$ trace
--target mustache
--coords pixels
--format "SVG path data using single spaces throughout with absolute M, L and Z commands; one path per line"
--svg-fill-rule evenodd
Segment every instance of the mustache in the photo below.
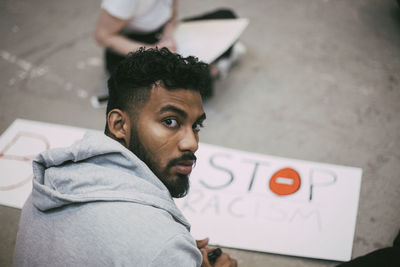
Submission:
M 168 163 L 167 167 L 171 167 L 177 164 L 182 161 L 192 160 L 194 161 L 194 165 L 196 164 L 197 158 L 194 154 L 195 153 L 189 152 L 185 152 L 181 157 L 173 159 Z

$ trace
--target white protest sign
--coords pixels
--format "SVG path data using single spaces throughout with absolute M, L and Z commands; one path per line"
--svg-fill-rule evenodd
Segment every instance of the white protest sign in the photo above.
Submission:
M 351 255 L 361 181 L 361 169 L 357 168 L 282 158 L 245 152 L 201 143 L 197 154 L 198 161 L 190 178 L 191 188 L 189 193 L 185 198 L 176 200 L 177 204 L 192 225 L 192 233 L 195 238 L 210 237 L 212 244 L 242 249 L 342 261 L 349 260 Z M 21 208 L 31 190 L 32 168 L 31 163 L 36 154 L 50 148 L 68 146 L 85 135 L 86 129 L 18 119 L 0 136 L 0 204 Z
M 32 161 L 37 154 L 43 151 L 51 148 L 68 146 L 77 140 L 81 139 L 86 131 L 86 129 L 46 123 L 19 119 L 17 119 L 11 125 L 0 137 L 0 204 L 17 208 L 21 208 L 32 190 Z
M 203 20 L 183 22 L 178 25 L 174 35 L 177 45 L 177 52 L 183 56 L 188 56 L 192 55 L 207 63 L 211 63 L 212 62 L 226 51 L 237 40 L 249 23 L 248 19 L 242 18 L 237 19 L 225 19 Z
M 350 259 L 352 250 L 361 181 L 362 169 L 356 168 L 276 157 L 245 152 L 201 143 L 197 155 L 198 160 L 190 178 L 191 184 L 189 195 L 182 199 L 175 201 L 192 225 L 192 233 L 197 240 L 209 236 L 212 244 L 242 249 L 332 260 L 345 261 Z

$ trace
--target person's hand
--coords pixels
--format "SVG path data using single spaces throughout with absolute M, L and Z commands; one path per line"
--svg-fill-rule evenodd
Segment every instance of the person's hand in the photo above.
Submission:
M 199 249 L 206 248 L 207 244 L 208 246 L 209 238 L 206 238 L 202 240 L 196 240 L 196 244 Z
M 168 38 L 163 38 L 158 42 L 156 46 L 160 49 L 164 47 L 168 48 L 171 52 L 175 53 L 177 49 L 177 46 L 175 40 L 172 38 L 170 38 L 166 37 Z
M 211 264 L 208 259 L 208 253 L 212 251 L 214 249 L 208 248 L 201 248 L 200 250 L 203 258 L 202 267 L 213 267 L 211 266 L 218 267 L 237 267 L 237 261 L 234 259 L 230 258 L 230 256 L 226 253 L 222 253 L 217 259 L 214 265 L 211 265 Z
M 156 44 L 158 47 L 159 48 L 165 47 L 169 49 L 171 52 L 175 53 L 177 50 L 177 45 L 174 36 L 176 26 L 176 22 L 175 19 L 171 19 L 171 21 L 167 22 L 164 27 L 162 34 L 161 40 Z

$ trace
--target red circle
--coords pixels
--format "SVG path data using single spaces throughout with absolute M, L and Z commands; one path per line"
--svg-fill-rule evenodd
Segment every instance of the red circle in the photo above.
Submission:
M 269 182 L 269 186 L 272 192 L 273 192 L 278 195 L 289 195 L 295 193 L 300 187 L 301 183 L 301 179 L 299 173 L 295 170 L 291 168 L 283 168 L 276 172 L 271 178 Z

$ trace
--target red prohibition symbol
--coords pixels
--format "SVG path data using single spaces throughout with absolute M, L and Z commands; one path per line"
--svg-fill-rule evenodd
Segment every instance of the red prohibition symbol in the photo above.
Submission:
M 300 188 L 301 182 L 301 178 L 298 172 L 295 170 L 291 168 L 284 168 L 274 173 L 269 182 L 269 186 L 271 191 L 276 194 L 281 196 L 288 195 L 295 193 Z

